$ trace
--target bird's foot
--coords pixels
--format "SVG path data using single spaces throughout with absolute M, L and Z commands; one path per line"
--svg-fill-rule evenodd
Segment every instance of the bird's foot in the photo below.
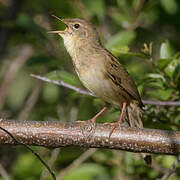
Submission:
M 83 135 L 86 137 L 92 137 L 93 133 L 95 132 L 96 126 L 96 120 L 107 108 L 108 107 L 104 107 L 103 109 L 92 118 L 90 120 L 84 121 L 81 127 Z
M 96 120 L 97 119 L 93 118 L 92 119 L 84 121 L 82 122 L 81 120 L 82 125 L 81 123 L 81 130 L 84 137 L 84 138 L 89 139 L 91 139 L 95 131 L 96 127 Z

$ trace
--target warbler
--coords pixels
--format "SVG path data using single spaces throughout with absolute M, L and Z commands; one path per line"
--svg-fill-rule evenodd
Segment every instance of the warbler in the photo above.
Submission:
M 65 46 L 72 59 L 73 65 L 75 70 L 84 86 L 95 95 L 100 98 L 107 103 L 119 109 L 122 107 L 121 113 L 119 121 L 116 122 L 113 130 L 122 123 L 123 116 L 124 118 L 125 116 L 130 126 L 134 127 L 143 128 L 142 117 L 142 110 L 143 104 L 135 84 L 128 73 L 119 61 L 108 50 L 104 48 L 100 42 L 98 33 L 91 23 L 85 21 L 85 20 L 77 18 L 67 19 L 61 19 L 54 15 L 52 15 L 62 21 L 66 25 L 66 29 L 62 31 L 49 31 L 49 33 L 57 33 L 63 38 Z M 108 107 L 104 107 L 98 114 L 91 119 L 92 122 L 95 122 L 97 117 L 105 111 Z

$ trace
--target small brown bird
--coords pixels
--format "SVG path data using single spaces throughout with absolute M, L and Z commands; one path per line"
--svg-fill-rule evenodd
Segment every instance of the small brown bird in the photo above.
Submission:
M 86 20 L 76 18 L 72 19 L 61 19 L 53 15 L 55 17 L 61 21 L 66 25 L 66 29 L 63 31 L 51 31 L 48 33 L 56 33 L 60 35 L 64 40 L 64 44 L 72 59 L 75 70 L 85 87 L 95 95 L 100 98 L 107 103 L 113 106 L 118 109 L 122 107 L 120 118 L 118 122 L 114 123 L 114 127 L 110 134 L 110 137 L 113 132 L 115 128 L 121 124 L 123 118 L 126 119 L 130 126 L 133 127 L 144 128 L 141 120 L 142 112 L 141 107 L 142 109 L 143 104 L 135 84 L 128 73 L 125 69 L 113 55 L 101 45 L 97 31 L 93 27 L 90 23 L 85 21 Z M 90 120 L 91 122 L 95 123 L 97 117 L 106 110 L 105 106 L 99 113 Z

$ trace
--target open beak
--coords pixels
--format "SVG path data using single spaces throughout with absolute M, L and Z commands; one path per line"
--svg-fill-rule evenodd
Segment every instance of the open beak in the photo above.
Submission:
M 58 31 L 60 30 L 54 31 L 49 31 L 46 33 L 53 33 L 58 34 L 62 34 L 68 30 L 68 26 L 65 22 L 64 19 L 62 19 L 52 14 L 51 16 L 52 16 L 64 23 L 66 25 L 66 29 L 63 31 Z

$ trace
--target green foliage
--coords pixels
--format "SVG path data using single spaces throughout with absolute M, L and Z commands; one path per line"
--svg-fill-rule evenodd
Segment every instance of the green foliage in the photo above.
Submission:
M 29 74 L 26 73 L 28 72 L 21 71 L 23 72 L 19 72 L 19 74 L 17 74 L 15 81 L 12 83 L 10 88 L 8 89 L 7 102 L 8 107 L 16 110 L 16 109 L 20 108 L 23 104 L 28 94 L 31 90 L 32 86 L 32 81 L 30 79 Z
M 66 71 L 52 71 L 54 72 L 50 72 L 45 76 L 53 80 L 58 80 L 56 81 L 61 80 L 62 80 L 67 83 L 75 86 L 79 86 L 81 85 L 80 81 L 77 76 L 74 76 L 73 74 Z
M 112 48 L 113 46 L 122 45 L 127 45 L 131 43 L 132 43 L 132 42 L 136 37 L 136 33 L 132 31 L 120 31 L 120 32 L 116 34 L 113 36 L 112 36 L 111 40 L 107 43 L 106 47 L 108 48 Z
M 25 179 L 30 180 L 34 180 L 38 179 L 40 173 L 43 169 L 44 168 L 40 161 L 31 153 L 27 152 L 29 153 L 23 154 L 17 159 L 16 166 L 13 167 L 14 177 L 16 179 L 23 180 Z
M 105 13 L 105 4 L 104 0 L 92 1 L 87 0 L 83 0 L 84 3 L 86 7 L 88 7 L 89 12 L 92 16 L 96 16 L 100 19 L 102 19 L 104 17 Z
M 161 0 L 161 2 L 162 6 L 167 13 L 172 14 L 176 14 L 178 12 L 179 6 L 177 2 L 175 1 L 177 0 L 170 0 L 172 1 L 165 0 Z
M 60 92 L 58 87 L 54 85 L 50 84 L 46 84 L 45 86 L 44 84 L 43 93 L 42 91 L 43 99 L 48 103 L 52 103 L 57 102 L 57 100 L 59 96 L 59 94 Z
M 172 49 L 170 45 L 169 41 L 165 41 L 167 42 L 161 44 L 160 51 L 160 58 L 162 59 L 171 58 L 173 53 L 172 54 Z
M 17 15 L 12 18 L 8 19 L 8 12 L 15 12 L 13 10 L 9 10 L 11 2 L 18 3 L 19 1 L 0 1 L 0 28 L 8 30 L 9 35 L 0 37 L 0 47 L 4 37 L 6 40 L 5 51 L 1 52 L 0 73 L 0 90 L 5 78 L 12 80 L 10 84 L 5 83 L 6 90 L 4 100 L 0 105 L 0 116 L 18 120 L 25 111 L 26 116 L 25 120 L 51 120 L 70 121 L 71 119 L 80 120 L 88 120 L 104 106 L 100 99 L 79 94 L 66 88 L 43 82 L 41 87 L 39 84 L 40 80 L 36 81 L 29 76 L 31 73 L 40 74 L 52 80 L 60 80 L 83 89 L 83 86 L 74 72 L 71 59 L 64 47 L 62 39 L 57 35 L 51 35 L 45 32 L 52 30 L 60 30 L 65 28 L 63 23 L 51 17 L 51 13 L 63 18 L 74 17 L 80 17 L 90 20 L 97 28 L 103 38 L 104 46 L 108 48 L 119 60 L 126 68 L 136 83 L 142 98 L 147 100 L 176 101 L 180 101 L 180 40 L 179 36 L 180 28 L 180 1 L 176 0 L 145 1 L 137 0 L 77 0 L 73 1 L 55 0 L 20 1 L 22 8 L 18 9 Z M 154 167 L 147 167 L 139 155 L 128 152 L 99 149 L 90 157 L 79 165 L 68 172 L 64 178 L 66 180 L 82 179 L 87 180 L 95 179 L 102 180 L 119 179 L 148 180 L 160 178 L 163 173 Z M 37 158 L 29 152 L 24 151 L 23 147 L 17 147 L 18 153 L 14 153 L 14 160 L 10 164 L 6 163 L 9 158 L 1 148 L 2 165 L 3 164 L 12 178 L 20 180 L 23 179 L 32 180 L 39 179 L 44 168 Z M 159 106 L 147 105 L 143 118 L 145 128 L 153 128 L 173 130 L 180 130 L 180 107 L 170 106 Z M 62 171 L 81 155 L 85 151 L 80 148 L 62 148 L 60 153 L 55 162 L 53 168 L 56 174 Z M 12 62 L 22 50 L 19 47 L 27 44 L 33 47 L 33 54 L 29 57 L 23 66 L 11 77 L 7 73 Z M 158 167 L 170 168 L 175 159 L 174 156 L 154 155 L 153 160 Z M 96 120 L 100 123 L 105 122 L 113 122 L 119 118 L 120 111 L 112 108 Z M 42 148 L 37 147 L 42 157 L 48 161 L 50 158 L 50 151 L 46 152 L 42 151 Z M 40 90 L 38 96 L 33 90 L 39 86 Z M 169 178 L 175 180 L 180 178 L 175 174 Z M 18 68 L 18 63 L 12 69 Z M 50 179 L 50 175 L 45 179 Z
M 67 180 L 77 180 L 81 178 L 84 179 L 89 180 L 93 180 L 95 176 L 97 179 L 101 179 L 108 180 L 109 178 L 106 170 L 103 166 L 93 163 L 83 163 L 85 164 L 81 165 L 77 168 L 72 169 L 71 172 L 69 172 L 65 178 L 62 179 Z

